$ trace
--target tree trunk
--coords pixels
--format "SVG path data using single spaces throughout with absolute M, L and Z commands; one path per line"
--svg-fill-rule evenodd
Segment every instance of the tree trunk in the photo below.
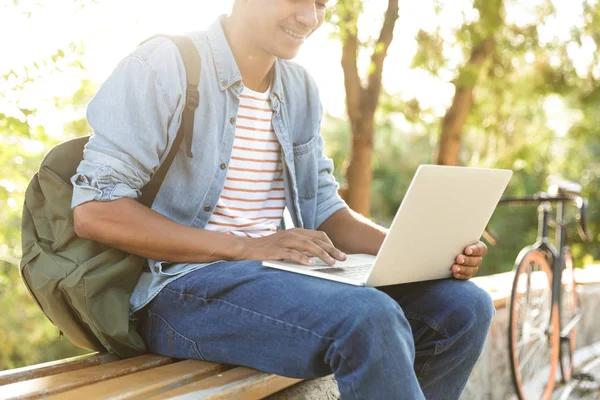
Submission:
M 446 165 L 455 166 L 459 165 L 459 158 L 461 143 L 462 130 L 465 122 L 472 107 L 473 101 L 473 87 L 464 87 L 457 90 L 453 102 L 451 106 L 443 118 L 442 123 L 442 129 L 440 141 L 438 158 L 437 163 L 441 165 Z
M 363 117 L 356 129 L 352 131 L 352 142 L 350 160 L 346 173 L 347 186 L 353 190 L 347 190 L 345 199 L 352 209 L 366 216 L 370 215 L 371 198 L 370 191 L 372 183 L 372 169 L 374 126 L 373 122 L 374 118 L 374 113 Z
M 371 56 L 371 66 L 366 86 L 364 88 L 358 73 L 357 58 L 359 43 L 357 36 L 357 27 L 358 11 L 353 0 L 339 0 L 338 9 L 343 48 L 342 57 L 347 110 L 351 125 L 352 137 L 352 146 L 348 165 L 345 172 L 346 182 L 339 193 L 353 210 L 367 217 L 370 216 L 371 197 L 373 145 L 374 139 L 374 118 L 380 97 L 383 65 L 390 44 L 393 38 L 393 32 L 398 15 L 398 0 L 389 0 L 381 31 Z
M 481 68 L 485 60 L 492 54 L 494 45 L 493 37 L 490 36 L 473 48 L 469 61 L 462 69 L 456 84 L 455 82 L 456 91 L 452 104 L 443 118 L 437 164 L 444 165 L 456 166 L 460 164 L 460 157 L 461 139 L 463 128 L 473 105 L 473 91 Z

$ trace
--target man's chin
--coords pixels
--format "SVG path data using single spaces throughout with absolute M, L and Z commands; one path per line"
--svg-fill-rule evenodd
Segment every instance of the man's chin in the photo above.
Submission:
M 280 47 L 276 49 L 275 50 L 272 54 L 274 54 L 277 58 L 285 60 L 290 60 L 296 57 L 299 51 L 299 47 L 295 48 L 290 48 Z

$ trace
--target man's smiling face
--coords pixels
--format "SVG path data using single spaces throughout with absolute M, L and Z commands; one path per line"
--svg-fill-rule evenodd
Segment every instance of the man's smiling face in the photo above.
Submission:
M 327 6 L 328 0 L 238 0 L 244 12 L 244 19 L 249 25 L 244 29 L 252 35 L 252 41 L 260 48 L 266 52 L 282 59 L 290 59 L 295 57 L 300 47 L 309 36 L 323 23 Z

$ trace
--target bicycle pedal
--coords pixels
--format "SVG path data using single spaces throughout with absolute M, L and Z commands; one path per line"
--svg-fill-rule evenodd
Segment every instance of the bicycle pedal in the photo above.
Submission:
M 587 392 L 592 391 L 596 391 L 600 389 L 600 383 L 595 376 L 588 373 L 574 373 L 572 376 L 572 380 L 578 380 L 579 382 L 576 387 L 576 390 L 581 391 Z
M 596 381 L 596 377 L 588 373 L 573 373 L 572 375 L 572 379 L 576 380 L 595 381 Z

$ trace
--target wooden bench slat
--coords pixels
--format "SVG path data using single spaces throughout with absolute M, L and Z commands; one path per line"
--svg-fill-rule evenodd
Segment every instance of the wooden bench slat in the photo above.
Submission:
M 229 365 L 195 360 L 186 360 L 171 364 L 100 382 L 53 395 L 46 399 L 50 400 L 54 399 L 67 400 L 95 399 L 99 396 L 113 400 L 138 398 L 145 399 L 152 395 L 157 395 L 161 393 L 221 372 L 234 367 Z
M 175 397 L 179 400 L 184 399 L 197 400 L 201 399 L 212 400 L 228 400 L 234 398 L 237 400 L 249 400 L 260 399 L 284 389 L 292 385 L 302 381 L 302 379 L 290 378 L 263 372 L 249 368 L 243 367 L 236 367 L 220 374 L 214 375 L 170 391 L 164 392 L 160 395 L 147 398 L 147 400 L 158 400 Z
M 93 353 L 74 357 L 20 368 L 3 371 L 0 372 L 0 386 L 41 377 L 57 374 L 74 370 L 109 363 L 120 359 L 115 355 L 108 353 Z
M 137 357 L 105 364 L 49 376 L 38 378 L 28 381 L 18 382 L 2 386 L 0 393 L 0 399 L 25 399 L 57 393 L 85 385 L 121 376 L 167 364 L 172 362 L 171 358 L 148 354 Z

